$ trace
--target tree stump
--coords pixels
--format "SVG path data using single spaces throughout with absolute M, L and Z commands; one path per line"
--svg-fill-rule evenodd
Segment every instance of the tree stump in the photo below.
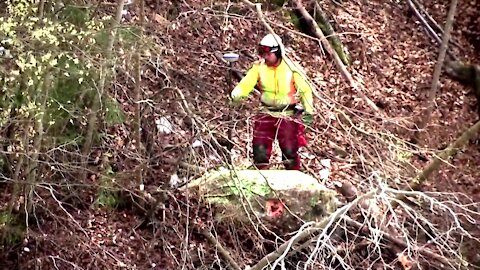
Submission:
M 449 76 L 463 84 L 472 87 L 475 95 L 477 99 L 477 110 L 480 115 L 480 66 L 466 63 L 458 61 L 449 61 L 446 65 L 446 71 Z

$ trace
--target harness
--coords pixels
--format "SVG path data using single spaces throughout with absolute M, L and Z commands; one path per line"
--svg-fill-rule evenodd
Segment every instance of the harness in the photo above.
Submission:
M 290 111 L 294 111 L 298 110 L 298 103 L 287 105 L 287 106 L 282 108 L 274 107 L 268 105 L 262 102 L 262 105 L 268 110 L 272 112 L 277 112 Z

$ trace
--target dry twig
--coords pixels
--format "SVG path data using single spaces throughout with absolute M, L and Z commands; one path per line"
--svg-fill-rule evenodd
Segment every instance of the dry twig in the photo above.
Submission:
M 259 270 L 263 269 L 267 266 L 270 266 L 273 261 L 275 265 L 279 263 L 278 259 L 282 260 L 286 258 L 288 253 L 292 247 L 296 245 L 302 241 L 307 240 L 317 233 L 322 231 L 319 237 L 326 234 L 327 230 L 340 218 L 348 212 L 352 208 L 358 204 L 362 200 L 368 198 L 374 195 L 375 191 L 360 196 L 350 203 L 340 208 L 336 211 L 319 222 L 308 228 L 301 231 L 295 236 L 287 242 L 283 244 L 273 252 L 272 252 L 263 258 L 256 264 L 247 270 Z
M 211 244 L 215 246 L 215 247 L 226 261 L 227 261 L 234 270 L 241 270 L 240 266 L 239 266 L 235 260 L 231 257 L 230 252 L 227 251 L 212 234 L 207 228 L 202 228 L 201 231 L 202 235 L 204 235 Z

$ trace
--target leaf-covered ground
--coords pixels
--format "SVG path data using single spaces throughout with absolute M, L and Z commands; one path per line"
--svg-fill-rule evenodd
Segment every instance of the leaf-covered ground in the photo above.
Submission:
M 438 52 L 438 45 L 432 42 L 416 19 L 408 11 L 407 4 L 381 1 L 343 1 L 341 8 L 325 2 L 337 32 L 353 57 L 354 63 L 349 68 L 355 79 L 363 84 L 367 94 L 388 116 L 383 122 L 371 116 L 372 112 L 347 85 L 331 60 L 320 48 L 317 41 L 294 32 L 288 9 L 267 5 L 264 10 L 271 25 L 284 39 L 290 56 L 301 63 L 312 80 L 318 86 L 317 111 L 313 128 L 308 134 L 311 143 L 305 151 L 305 168 L 317 176 L 322 167 L 320 159 L 331 158 L 336 170 L 325 185 L 333 187 L 336 182 L 349 181 L 363 189 L 373 165 L 387 172 L 400 183 L 404 183 L 432 158 L 429 150 L 443 149 L 479 118 L 476 112 L 477 101 L 469 88 L 442 76 L 434 113 L 427 131 L 421 135 L 420 141 L 426 154 L 409 156 L 411 165 L 396 169 L 395 163 L 413 135 L 413 126 L 425 105 Z M 155 120 L 165 116 L 173 125 L 173 134 L 156 135 L 149 141 L 148 150 L 153 159 L 146 181 L 146 190 L 152 192 L 176 174 L 180 178 L 190 176 L 190 172 L 173 164 L 180 156 L 184 162 L 207 168 L 221 163 L 221 157 L 210 144 L 225 137 L 227 115 L 233 116 L 235 127 L 234 161 L 238 164 L 249 165 L 251 125 L 257 102 L 254 98 L 240 109 L 229 106 L 226 96 L 230 89 L 225 80 L 227 68 L 215 55 L 230 51 L 239 52 L 241 57 L 235 68 L 246 70 L 255 56 L 255 44 L 266 31 L 253 11 L 241 3 L 187 0 L 167 2 L 148 1 L 148 34 L 155 38 L 159 49 L 153 52 L 144 68 L 144 92 L 155 103 L 145 114 L 145 129 L 153 130 Z M 210 210 L 196 203 L 193 197 L 174 191 L 168 194 L 167 203 L 154 211 L 154 217 L 144 224 L 142 215 L 132 210 L 122 209 L 114 211 L 60 206 L 47 200 L 49 206 L 40 205 L 41 219 L 29 232 L 24 242 L 12 248 L 8 255 L 0 260 L 0 267 L 7 269 L 90 269 L 170 269 L 204 264 L 203 269 L 219 268 L 215 250 L 195 228 L 194 222 L 212 223 Z M 479 179 L 480 147 L 478 135 L 447 165 L 430 177 L 423 191 L 465 192 L 475 202 L 480 201 Z M 473 46 L 478 40 L 478 1 L 461 0 L 452 37 L 461 47 L 454 47 L 457 54 L 472 63 L 480 63 L 480 52 Z M 217 226 L 216 230 L 223 242 L 243 262 L 253 264 L 274 245 L 270 243 L 262 247 L 255 244 L 257 231 L 251 225 L 240 228 Z M 127 112 L 133 113 L 132 101 L 128 97 L 133 85 L 127 76 L 118 76 L 117 99 L 124 104 Z M 443 1 L 422 0 L 431 15 L 443 26 L 449 5 Z M 120 154 L 124 148 L 122 141 L 129 137 L 128 125 L 112 130 L 119 139 L 112 143 Z M 369 135 L 348 128 L 346 120 L 339 118 L 337 110 L 348 111 L 356 125 Z M 132 157 L 117 155 L 113 169 L 119 171 L 128 170 Z M 191 147 L 195 141 L 203 142 L 202 147 Z M 400 146 L 388 148 L 389 142 Z M 402 140 L 392 140 L 391 134 Z M 190 113 L 196 115 L 192 123 Z M 185 101 L 176 88 L 184 95 Z

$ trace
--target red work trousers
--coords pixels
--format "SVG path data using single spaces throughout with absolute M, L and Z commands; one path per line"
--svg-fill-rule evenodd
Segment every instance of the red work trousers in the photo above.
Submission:
M 254 118 L 253 137 L 253 157 L 255 166 L 259 169 L 267 169 L 271 155 L 273 140 L 278 139 L 282 154 L 282 160 L 286 169 L 289 170 L 300 170 L 300 158 L 298 154 L 299 147 L 306 145 L 306 141 L 304 135 L 304 128 L 301 122 L 293 117 L 289 118 L 280 118 L 274 117 L 268 114 L 259 114 Z

